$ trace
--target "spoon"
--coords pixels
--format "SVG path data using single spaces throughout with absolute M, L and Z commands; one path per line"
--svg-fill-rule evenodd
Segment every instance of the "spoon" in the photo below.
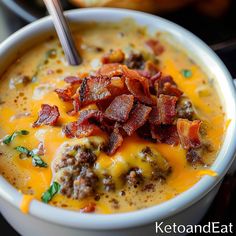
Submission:
M 69 64 L 75 66 L 81 64 L 82 60 L 81 55 L 80 57 L 79 53 L 76 48 L 68 25 L 66 21 L 60 1 L 61 0 L 44 0 L 44 2 L 49 13 L 52 17 L 53 22 L 58 36 L 65 54 L 67 60 Z

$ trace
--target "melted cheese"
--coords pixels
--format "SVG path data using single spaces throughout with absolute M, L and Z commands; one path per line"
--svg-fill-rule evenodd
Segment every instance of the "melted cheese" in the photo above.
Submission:
M 76 117 L 69 116 L 67 112 L 73 107 L 57 98 L 57 94 L 53 92 L 54 88 L 63 88 L 66 84 L 62 79 L 68 75 L 83 75 L 98 65 L 103 52 L 96 51 L 96 47 L 101 47 L 106 52 L 113 48 L 120 48 L 127 53 L 131 50 L 148 53 L 144 43 L 150 36 L 146 34 L 145 29 L 138 27 L 132 22 L 127 21 L 124 28 L 122 23 L 112 24 L 82 24 L 79 29 L 79 34 L 75 36 L 83 58 L 83 64 L 78 67 L 72 67 L 67 65 L 60 46 L 57 40 L 49 40 L 33 48 L 12 65 L 1 78 L 0 91 L 0 100 L 6 102 L 0 105 L 0 138 L 17 130 L 27 129 L 31 134 L 24 136 L 17 136 L 10 145 L 0 145 L 0 152 L 4 154 L 0 160 L 0 173 L 25 194 L 22 201 L 21 208 L 23 212 L 27 212 L 29 203 L 33 197 L 40 200 L 42 194 L 50 185 L 53 175 L 50 167 L 45 169 L 32 166 L 32 160 L 28 158 L 23 160 L 19 158 L 19 153 L 13 149 L 17 146 L 24 146 L 30 149 L 36 148 L 40 142 L 44 142 L 46 152 L 42 159 L 50 165 L 57 157 L 57 152 L 63 143 L 72 141 L 62 136 L 61 125 L 76 120 Z M 105 193 L 96 204 L 98 213 L 109 213 L 130 211 L 158 204 L 171 198 L 190 188 L 204 175 L 216 176 L 214 172 L 199 168 L 195 169 L 186 162 L 186 151 L 180 146 L 173 146 L 165 144 L 154 144 L 133 136 L 125 139 L 124 143 L 115 155 L 110 157 L 103 153 L 99 155 L 96 165 L 96 174 L 101 175 L 105 172 L 112 175 L 116 183 L 121 189 L 113 193 Z M 207 132 L 206 139 L 211 142 L 213 151 L 204 156 L 204 160 L 208 166 L 212 164 L 221 145 L 224 132 L 229 124 L 229 120 L 225 126 L 224 115 L 219 98 L 208 78 L 196 63 L 192 62 L 187 55 L 180 50 L 167 43 L 163 34 L 159 34 L 156 36 L 165 47 L 165 52 L 158 57 L 160 70 L 166 75 L 171 75 L 179 87 L 192 102 L 198 116 L 204 121 Z M 165 184 L 157 182 L 154 193 L 137 189 L 123 188 L 119 177 L 128 171 L 130 167 L 139 167 L 146 178 L 150 176 L 150 166 L 137 157 L 142 149 L 148 146 L 165 157 L 173 170 Z M 58 127 L 43 126 L 35 129 L 31 125 L 37 118 L 42 103 L 59 106 L 60 116 Z M 26 86 L 14 87 L 10 86 L 12 78 L 22 75 L 32 76 L 40 63 L 44 60 L 45 54 L 49 49 L 57 49 L 57 57 L 53 59 L 48 59 L 48 63 L 42 66 L 37 76 L 39 80 Z M 77 210 L 95 199 L 91 198 L 80 201 L 66 198 L 58 193 L 50 203 L 57 206 Z M 185 78 L 181 73 L 181 69 L 189 69 L 193 72 L 191 78 Z M 31 115 L 12 120 L 14 115 L 28 111 Z M 112 199 L 118 199 L 120 207 L 115 209 L 112 205 Z M 199 92 L 201 85 L 209 91 L 202 96 Z M 119 194 L 121 190 L 125 192 L 124 196 Z M 79 142 L 76 138 L 73 142 Z M 91 108 L 96 108 L 93 104 Z
M 34 198 L 34 196 L 30 195 L 23 195 L 20 207 L 20 210 L 25 214 L 27 214 L 29 211 L 30 204 L 31 202 Z

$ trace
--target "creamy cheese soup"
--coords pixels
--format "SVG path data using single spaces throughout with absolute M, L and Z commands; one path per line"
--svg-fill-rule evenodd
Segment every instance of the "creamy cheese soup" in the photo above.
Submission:
M 30 201 L 36 199 L 50 205 L 82 212 L 113 213 L 133 211 L 162 203 L 180 194 L 190 188 L 205 175 L 211 175 L 213 179 L 218 174 L 209 170 L 220 149 L 226 126 L 223 109 L 218 95 L 214 87 L 214 80 L 208 77 L 193 59 L 183 50 L 170 41 L 165 33 L 160 32 L 150 35 L 145 28 L 137 25 L 131 20 L 126 20 L 116 23 L 86 23 L 78 25 L 74 34 L 77 47 L 84 61 L 80 66 L 68 66 L 60 44 L 56 37 L 51 37 L 31 48 L 16 60 L 0 78 L 0 173 L 15 187 L 24 194 L 21 207 L 22 211 L 27 212 Z

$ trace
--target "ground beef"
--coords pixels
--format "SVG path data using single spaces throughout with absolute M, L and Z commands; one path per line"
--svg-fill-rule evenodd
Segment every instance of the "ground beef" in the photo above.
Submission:
M 177 116 L 178 118 L 182 118 L 190 120 L 194 119 L 193 118 L 194 112 L 192 104 L 188 99 L 180 99 L 178 103 L 177 104 Z
M 92 166 L 95 162 L 97 158 L 97 156 L 90 150 L 92 149 L 85 149 L 79 148 L 77 151 L 77 153 L 75 157 L 75 158 L 78 162 L 79 164 L 83 165 Z
M 71 145 L 73 146 L 68 145 L 64 147 L 61 157 L 54 166 L 54 168 L 56 179 L 61 185 L 61 193 L 67 197 L 71 197 L 75 199 L 82 199 L 95 194 L 96 190 L 96 186 L 98 182 L 98 178 L 94 172 L 92 168 L 97 158 L 97 157 L 93 152 L 94 144 L 89 148 L 83 145 Z
M 125 64 L 126 64 L 128 68 L 133 69 L 144 69 L 145 63 L 145 61 L 142 55 L 143 54 L 131 52 L 129 55 L 130 56 L 126 59 Z
M 143 180 L 143 177 L 140 169 L 136 168 L 132 168 L 128 173 L 126 177 L 127 183 L 132 186 L 136 186 L 140 184 Z
M 77 199 L 81 199 L 85 198 L 94 194 L 96 190 L 96 186 L 98 181 L 98 178 L 91 168 L 82 167 L 81 171 L 78 177 L 74 180 L 73 185 L 74 191 L 73 198 Z
M 114 191 L 115 189 L 115 184 L 113 180 L 112 181 L 112 176 L 108 175 L 104 175 L 106 176 L 103 178 L 103 183 L 105 191 L 109 192 L 110 191 Z
M 195 149 L 189 149 L 187 152 L 186 157 L 187 161 L 192 164 L 194 165 L 197 164 L 202 163 L 202 159 L 200 153 L 200 151 Z
M 191 148 L 187 151 L 186 158 L 188 162 L 189 163 L 194 166 L 200 164 L 200 165 L 204 165 L 204 155 L 213 151 L 213 148 L 211 144 L 203 141 L 200 147 L 198 148 Z
M 140 155 L 143 159 L 145 161 L 149 162 L 152 168 L 152 175 L 151 180 L 155 181 L 158 180 L 165 180 L 167 177 L 171 172 L 171 168 L 169 164 L 163 156 L 159 153 L 154 152 L 151 148 L 147 146 L 141 151 Z

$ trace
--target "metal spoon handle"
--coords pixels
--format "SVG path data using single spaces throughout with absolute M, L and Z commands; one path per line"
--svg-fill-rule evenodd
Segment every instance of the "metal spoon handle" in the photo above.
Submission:
M 81 64 L 82 60 L 82 59 L 77 50 L 67 23 L 65 17 L 63 13 L 63 10 L 61 5 L 60 0 L 44 0 L 44 2 L 46 6 L 48 11 L 52 17 L 53 22 L 56 30 L 63 49 L 65 53 L 66 58 L 70 65 L 77 65 Z

